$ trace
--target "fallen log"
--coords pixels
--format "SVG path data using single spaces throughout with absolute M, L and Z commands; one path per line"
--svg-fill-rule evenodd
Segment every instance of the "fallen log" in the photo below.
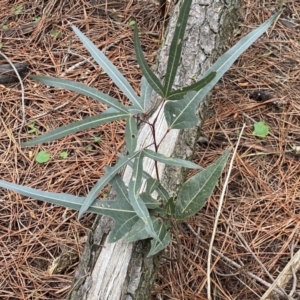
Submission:
M 88 237 L 78 268 L 75 273 L 73 284 L 67 299 L 72 300 L 84 299 L 95 300 L 131 300 L 135 299 L 140 300 L 150 299 L 151 291 L 159 265 L 160 255 L 148 258 L 146 257 L 151 245 L 148 240 L 135 243 L 127 243 L 121 240 L 113 244 L 107 243 L 106 238 L 113 224 L 112 220 L 104 216 L 98 216 Z M 185 35 L 181 62 L 177 74 L 174 86 L 178 88 L 191 84 L 194 79 L 199 79 L 212 64 L 224 51 L 228 38 L 232 35 L 238 15 L 239 0 L 222 1 L 216 0 L 195 0 L 192 5 Z M 185 157 L 192 156 L 197 139 L 198 127 L 188 130 L 172 130 L 161 145 L 158 151 L 168 156 Z M 161 79 L 164 75 L 167 63 L 168 53 L 182 0 L 178 2 L 174 7 L 165 38 L 165 42 L 160 51 L 156 72 Z M 185 178 L 179 168 L 172 167 L 166 167 L 160 164 L 159 171 L 164 187 L 169 191 L 176 191 Z M 164 134 L 167 128 L 164 119 L 163 112 L 150 110 L 153 114 L 150 118 L 157 118 L 157 136 Z M 139 133 L 139 145 L 148 144 L 151 133 L 148 126 L 144 126 Z M 209 101 L 208 95 L 199 108 L 199 127 L 202 123 L 205 109 Z M 153 162 L 149 161 L 146 172 L 153 174 L 154 170 Z M 153 107 L 157 107 L 158 97 L 152 97 Z M 125 183 L 129 170 L 126 170 L 123 176 Z

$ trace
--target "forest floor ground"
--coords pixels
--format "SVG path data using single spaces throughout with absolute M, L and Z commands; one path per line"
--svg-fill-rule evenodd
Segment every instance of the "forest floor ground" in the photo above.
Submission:
M 235 158 L 213 245 L 211 279 L 213 299 L 260 299 L 274 280 L 282 276 L 281 272 L 300 249 L 300 157 L 296 150 L 300 148 L 300 1 L 286 1 L 285 9 L 273 27 L 242 55 L 216 86 L 196 150 L 194 161 L 204 167 L 215 161 L 228 146 L 234 147 L 244 124 L 245 128 Z M 109 78 L 89 58 L 89 54 L 75 36 L 67 22 L 71 22 L 85 32 L 121 71 L 138 93 L 141 77 L 133 47 L 133 29 L 130 22 L 133 18 L 138 21 L 142 44 L 148 62 L 154 65 L 164 29 L 158 6 L 149 2 L 147 6 L 128 2 L 114 11 L 108 6 L 107 16 L 88 1 L 0 1 L 0 50 L 14 63 L 28 63 L 30 74 L 46 75 L 74 80 L 93 86 L 128 104 Z M 21 148 L 19 142 L 27 140 L 35 135 L 103 111 L 105 106 L 92 100 L 68 91 L 44 86 L 26 77 L 24 83 L 25 100 L 23 105 L 20 84 L 0 85 L 0 179 L 48 191 L 85 195 L 104 172 L 104 166 L 113 164 L 124 143 L 124 122 L 116 122 L 69 136 L 48 144 L 29 148 Z M 0 299 L 40 299 L 38 300 L 64 299 L 71 287 L 73 274 L 95 216 L 87 213 L 79 222 L 74 211 L 22 197 L 9 191 L 0 188 Z M 207 299 L 207 259 L 212 230 L 226 171 L 221 182 L 203 210 L 188 221 L 180 234 L 182 246 L 182 260 L 178 262 L 163 261 L 153 292 L 153 299 L 196 300 Z M 243 0 L 239 24 L 230 41 L 232 45 L 271 16 L 278 8 L 277 1 Z M 283 291 L 300 300 L 300 284 L 297 268 L 288 268 L 289 278 L 279 281 Z M 255 122 L 263 121 L 270 129 L 267 137 L 258 137 L 253 134 Z M 48 163 L 40 164 L 35 161 L 36 154 L 44 149 L 52 156 Z M 67 262 L 63 267 L 55 268 L 55 259 L 64 257 Z M 175 241 L 168 249 L 176 256 Z M 0 67 L 8 62 L 0 56 Z M 65 151 L 69 154 L 65 159 L 60 154 Z M 22 126 L 23 115 L 26 121 Z M 273 293 L 270 299 L 276 299 Z

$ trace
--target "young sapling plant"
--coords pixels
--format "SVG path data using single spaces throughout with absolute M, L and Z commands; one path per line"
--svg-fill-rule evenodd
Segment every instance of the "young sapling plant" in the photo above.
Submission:
M 126 236 L 126 240 L 130 242 L 151 238 L 151 248 L 148 256 L 154 255 L 168 246 L 171 237 L 169 232 L 173 225 L 194 215 L 203 207 L 216 186 L 230 154 L 230 149 L 226 150 L 222 156 L 204 170 L 198 165 L 190 161 L 178 158 L 169 157 L 159 152 L 159 142 L 155 139 L 156 119 L 150 122 L 148 117 L 159 105 L 163 113 L 168 126 L 165 136 L 173 129 L 186 129 L 197 125 L 198 121 L 195 112 L 197 108 L 206 95 L 241 54 L 268 29 L 277 17 L 278 13 L 242 39 L 216 61 L 210 69 L 206 72 L 201 80 L 180 89 L 174 90 L 173 85 L 182 52 L 185 31 L 191 6 L 192 0 L 183 0 L 170 49 L 164 81 L 162 83 L 147 64 L 140 45 L 139 36 L 136 22 L 131 21 L 129 25 L 134 26 L 134 45 L 137 59 L 143 74 L 141 81 L 141 94 L 137 95 L 126 79 L 101 51 L 75 26 L 70 25 L 96 62 L 102 67 L 104 71 L 131 102 L 132 106 L 126 106 L 110 96 L 96 89 L 81 83 L 59 78 L 32 75 L 31 78 L 47 85 L 70 90 L 90 97 L 97 101 L 106 104 L 109 108 L 102 113 L 50 131 L 22 144 L 23 148 L 55 140 L 77 132 L 99 126 L 114 121 L 122 119 L 126 120 L 125 136 L 127 155 L 119 155 L 119 159 L 114 166 L 106 166 L 104 176 L 100 178 L 85 197 L 79 197 L 68 194 L 47 192 L 11 183 L 0 180 L 0 186 L 12 190 L 25 196 L 74 209 L 79 211 L 79 219 L 86 211 L 113 217 L 115 224 L 108 237 L 108 242 L 114 242 Z M 158 175 L 157 162 L 180 167 L 197 169 L 201 171 L 183 183 L 175 195 L 171 196 L 163 185 Z M 146 122 L 152 128 L 153 142 L 141 148 L 137 148 L 138 124 Z M 98 199 L 98 195 L 109 183 L 117 195 L 115 200 Z M 156 177 L 149 174 L 143 169 L 143 162 L 145 158 L 152 159 L 156 162 Z M 127 186 L 119 174 L 125 166 L 132 168 L 131 177 Z M 161 96 L 162 102 L 153 107 L 150 103 L 152 92 Z M 101 142 L 95 138 L 94 142 Z

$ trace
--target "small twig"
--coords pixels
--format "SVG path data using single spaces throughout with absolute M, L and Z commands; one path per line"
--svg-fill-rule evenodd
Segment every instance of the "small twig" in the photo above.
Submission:
M 210 281 L 211 266 L 212 250 L 217 227 L 219 218 L 221 213 L 221 211 L 225 196 L 225 194 L 229 180 L 230 175 L 233 167 L 233 163 L 237 152 L 238 146 L 240 142 L 245 126 L 245 124 L 244 124 L 241 131 L 232 157 L 227 175 L 224 184 L 220 198 L 219 204 L 218 206 L 217 215 L 216 215 L 211 239 L 208 253 L 207 270 L 207 294 L 208 300 L 212 300 L 211 293 L 211 279 Z
M 292 265 L 291 269 L 293 276 L 293 281 L 292 288 L 289 294 L 289 296 L 292 296 L 295 292 L 297 284 L 297 278 L 295 270 L 293 266 Z M 291 259 L 293 258 L 294 254 L 294 237 L 291 244 Z
M 91 62 L 92 58 L 93 57 L 88 58 L 88 59 L 83 57 L 82 55 L 77 54 L 70 51 L 67 53 L 78 56 L 84 59 L 84 60 L 77 63 L 73 65 L 62 73 L 61 76 L 63 77 L 67 74 L 71 72 L 80 66 L 87 62 Z M 95 69 L 96 71 L 96 68 Z
M 0 54 L 10 65 L 16 74 L 17 77 L 20 83 L 21 87 L 21 97 L 22 115 L 22 122 L 20 126 L 19 132 L 19 136 L 20 134 L 22 129 L 25 124 L 26 120 L 25 109 L 25 98 L 24 87 L 23 82 L 17 70 L 14 65 L 6 55 L 0 50 Z M 19 143 L 20 141 L 20 135 L 19 137 Z
M 295 292 L 297 284 L 297 278 L 296 273 L 294 267 L 291 267 L 291 271 L 293 276 L 293 281 L 292 288 L 289 294 L 289 297 L 292 297 Z
M 260 299 L 261 300 L 271 299 L 270 295 L 273 291 L 274 292 L 278 293 L 279 289 L 275 287 L 280 286 L 281 288 L 286 285 L 286 284 L 293 276 L 293 271 L 291 271 L 291 267 L 292 269 L 293 267 L 294 271 L 299 269 L 300 267 L 300 249 L 291 259 L 272 284 Z M 289 295 L 287 299 L 292 299 Z M 282 295 L 282 292 L 280 291 L 279 295 Z

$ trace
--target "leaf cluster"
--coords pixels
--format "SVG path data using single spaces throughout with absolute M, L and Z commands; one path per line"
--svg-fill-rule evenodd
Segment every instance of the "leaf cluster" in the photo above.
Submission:
M 145 157 L 149 158 L 161 163 L 187 168 L 203 169 L 190 161 L 177 158 L 168 157 L 149 148 L 137 149 L 138 124 L 139 116 L 148 112 L 151 96 L 154 91 L 163 98 L 164 114 L 169 130 L 190 128 L 196 125 L 198 121 L 195 113 L 196 109 L 207 93 L 224 74 L 243 51 L 247 49 L 257 38 L 263 34 L 276 18 L 277 14 L 249 34 L 223 55 L 217 61 L 204 75 L 202 79 L 191 85 L 177 90 L 172 89 L 182 51 L 185 30 L 191 6 L 192 0 L 185 0 L 182 4 L 170 50 L 164 82 L 162 83 L 146 63 L 140 44 L 137 24 L 133 22 L 134 28 L 134 44 L 137 59 L 143 74 L 141 82 L 141 95 L 137 95 L 127 80 L 109 60 L 78 28 L 73 25 L 71 27 L 94 59 L 103 69 L 131 102 L 132 106 L 125 106 L 110 96 L 98 90 L 80 83 L 59 78 L 32 75 L 31 78 L 47 85 L 72 91 L 85 95 L 107 105 L 108 109 L 100 114 L 85 119 L 50 131 L 22 144 L 23 147 L 30 146 L 52 141 L 83 130 L 99 126 L 106 123 L 122 119 L 126 120 L 125 136 L 127 152 L 125 156 L 120 155 L 119 161 L 113 167 L 107 166 L 103 175 L 85 197 L 78 197 L 68 194 L 47 192 L 7 182 L 0 180 L 0 186 L 12 190 L 25 196 L 74 209 L 79 211 L 79 219 L 87 211 L 112 217 L 115 221 L 115 225 L 108 238 L 109 242 L 114 242 L 125 236 L 128 242 L 151 238 L 151 249 L 148 256 L 154 255 L 166 247 L 170 241 L 170 229 L 172 222 L 186 219 L 197 213 L 204 206 L 214 189 L 230 155 L 230 149 L 227 149 L 217 161 L 188 180 L 181 186 L 175 198 L 171 197 L 158 178 L 154 178 L 143 169 L 143 162 Z M 117 195 L 115 200 L 98 199 L 98 195 L 107 184 L 111 185 Z M 132 167 L 132 174 L 127 187 L 120 175 L 121 170 L 127 166 Z M 155 121 L 151 126 L 155 131 Z

